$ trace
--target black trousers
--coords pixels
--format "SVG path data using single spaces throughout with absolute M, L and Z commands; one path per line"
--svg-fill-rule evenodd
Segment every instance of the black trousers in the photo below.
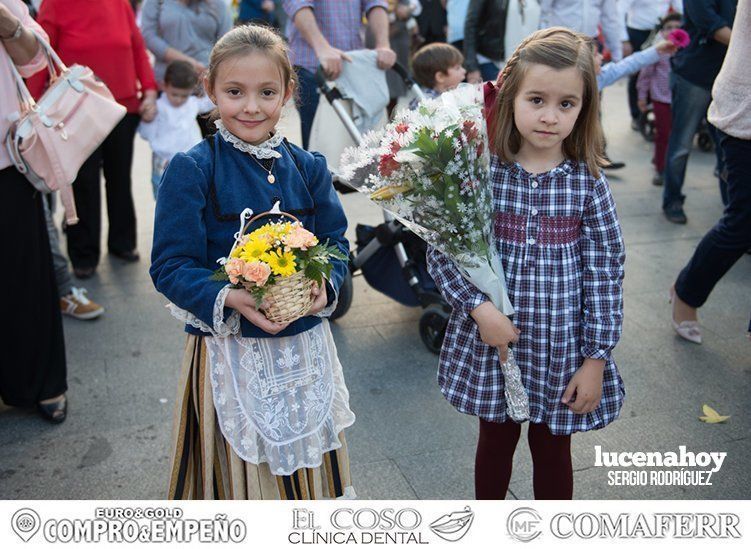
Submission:
M 2 354 L 0 361 L 0 397 L 6 405 L 26 407 L 67 392 L 66 363 L 61 313 L 41 195 L 14 167 L 0 170 L 0 255 L 3 267 L 0 271 L 0 285 L 3 289 L 3 327 L 0 331 L 0 347 Z
M 66 228 L 68 254 L 74 268 L 96 267 L 100 258 L 101 212 L 101 193 L 100 172 L 104 172 L 107 210 L 109 220 L 108 251 L 118 253 L 127 252 L 136 249 L 136 222 L 135 209 L 131 189 L 132 184 L 131 173 L 135 133 L 141 117 L 137 114 L 128 113 L 113 130 L 101 145 L 82 166 L 73 185 L 74 192 L 80 223 Z
M 690 306 L 697 308 L 705 303 L 715 285 L 745 252 L 751 248 L 751 168 L 751 140 L 744 140 L 733 137 L 717 129 L 719 146 L 723 155 L 724 166 L 721 174 L 727 185 L 728 202 L 722 218 L 702 239 L 689 262 L 680 273 L 675 286 L 677 295 Z
M 631 117 L 634 120 L 639 118 L 640 114 L 638 107 L 638 94 L 636 86 L 639 72 L 631 75 L 628 80 L 628 98 Z M 649 36 L 651 31 L 647 30 L 641 30 L 627 27 L 628 36 L 634 52 L 640 51 L 644 43 Z

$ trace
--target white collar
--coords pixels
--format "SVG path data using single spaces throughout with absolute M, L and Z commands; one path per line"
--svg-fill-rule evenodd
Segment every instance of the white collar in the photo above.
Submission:
M 284 138 L 281 133 L 277 131 L 274 135 L 265 141 L 258 145 L 253 145 L 242 140 L 227 130 L 224 126 L 221 120 L 216 120 L 214 123 L 222 137 L 226 141 L 231 144 L 237 149 L 253 156 L 258 159 L 281 158 L 282 155 L 276 149 L 282 142 Z

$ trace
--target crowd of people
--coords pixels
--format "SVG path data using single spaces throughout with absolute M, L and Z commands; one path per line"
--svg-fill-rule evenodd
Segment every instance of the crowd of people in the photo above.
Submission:
M 372 48 L 380 70 L 402 63 L 431 98 L 465 83 L 485 83 L 488 122 L 497 158 L 492 176 L 504 187 L 508 232 L 502 253 L 507 274 L 535 244 L 551 258 L 539 262 L 551 271 L 508 281 L 517 312 L 511 324 L 434 249 L 429 254 L 430 273 L 454 309 L 446 337 L 451 348 L 441 356 L 439 379 L 444 394 L 460 410 L 480 417 L 476 483 L 478 497 L 504 498 L 520 427 L 497 411 L 499 385 L 477 377 L 512 341 L 528 379 L 534 428 L 530 432 L 537 497 L 570 498 L 573 490 L 569 443 L 572 432 L 602 427 L 617 417 L 623 397 L 622 381 L 609 354 L 621 335 L 624 243 L 604 173 L 624 167 L 604 145 L 598 99 L 604 87 L 628 78 L 628 111 L 635 131 L 654 124 L 653 184 L 663 187 L 662 211 L 667 222 L 685 224 L 683 185 L 695 135 L 705 120 L 715 146 L 718 195 L 726 207 L 722 219 L 705 236 L 672 287 L 672 325 L 682 338 L 700 344 L 703 336 L 697 314 L 718 281 L 751 246 L 751 114 L 751 36 L 733 31 L 734 24 L 751 25 L 749 0 L 217 0 L 101 0 L 94 9 L 88 0 L 0 0 L 0 134 L 4 135 L 18 107 L 13 65 L 36 97 L 43 95 L 50 78 L 38 40 L 48 41 L 65 63 L 87 65 L 128 112 L 80 169 L 73 186 L 80 222 L 64 227 L 67 258 L 54 222 L 55 199 L 35 192 L 2 148 L 0 152 L 0 215 L 7 238 L 0 251 L 8 263 L 26 268 L 3 270 L 9 308 L 17 316 L 2 337 L 8 355 L 0 367 L 0 396 L 6 405 L 38 408 L 44 418 L 59 424 L 67 418 L 66 368 L 62 315 L 87 321 L 105 312 L 76 281 L 95 277 L 101 256 L 101 174 L 104 178 L 108 220 L 107 253 L 126 264 L 140 261 L 131 174 L 136 133 L 152 146 L 152 186 L 157 205 L 151 274 L 157 289 L 174 304 L 173 313 L 187 324 L 190 337 L 181 379 L 185 382 L 182 424 L 203 426 L 178 433 L 170 496 L 275 498 L 306 497 L 352 496 L 344 431 L 354 420 L 326 317 L 336 300 L 345 267 L 339 264 L 327 283 L 317 288 L 311 315 L 287 325 L 275 325 L 258 312 L 248 294 L 205 277 L 213 258 L 227 251 L 216 244 L 231 241 L 242 207 L 263 208 L 274 199 L 299 213 L 306 227 L 348 251 L 343 234 L 347 223 L 322 155 L 309 151 L 311 130 L 320 99 L 315 73 L 320 68 L 335 81 L 355 49 Z M 277 415 L 333 405 L 334 411 L 301 439 L 291 429 L 274 445 L 256 433 L 229 428 L 248 419 L 221 413 L 220 404 L 228 397 L 256 407 L 263 399 L 223 393 L 193 395 L 197 380 L 210 384 L 206 347 L 231 376 L 251 346 L 256 358 L 271 354 L 282 339 L 292 348 L 316 349 L 294 383 L 281 378 L 258 381 L 261 392 L 308 388 L 278 405 Z M 557 238 L 540 219 L 539 237 L 517 242 L 511 225 L 539 211 L 569 211 L 561 220 L 582 219 L 582 227 L 564 227 L 571 238 L 545 248 L 546 239 Z M 539 303 L 531 286 L 561 280 L 576 302 L 560 304 L 570 314 L 565 338 L 557 332 L 561 316 Z M 295 100 L 301 121 L 302 147 L 291 146 L 275 130 L 282 109 Z M 525 189 L 574 181 L 575 190 L 525 198 Z M 531 343 L 557 338 L 561 352 L 551 357 Z M 233 448 L 218 469 L 201 459 L 225 448 Z M 392 107 L 405 90 L 398 78 L 388 78 Z M 279 418 L 266 415 L 260 427 L 279 433 Z M 578 256 L 587 271 L 562 271 Z M 254 191 L 239 182 L 267 180 Z M 563 398 L 557 407 L 544 395 L 552 392 Z M 290 184 L 273 187 L 275 173 Z M 313 392 L 330 400 L 310 403 Z M 567 195 L 569 203 L 554 203 L 553 197 Z M 582 315 L 579 295 L 588 303 Z M 185 226 L 196 232 L 185 238 Z

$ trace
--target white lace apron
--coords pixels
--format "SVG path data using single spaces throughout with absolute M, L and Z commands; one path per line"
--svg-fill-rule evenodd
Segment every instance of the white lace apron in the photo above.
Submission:
M 245 461 L 255 464 L 267 462 L 274 475 L 291 475 L 296 469 L 320 467 L 325 452 L 340 448 L 339 433 L 354 423 L 355 416 L 349 407 L 349 396 L 327 318 L 335 309 L 338 298 L 317 315 L 323 317 L 322 324 L 294 336 L 265 338 L 242 337 L 240 330 L 240 315 L 236 310 L 225 320 L 223 316 L 225 298 L 231 287 L 227 286 L 219 292 L 214 305 L 213 326 L 209 326 L 190 313 L 170 303 L 166 306 L 177 319 L 212 335 L 204 338 L 207 347 L 214 404 L 220 429 L 233 450 Z
M 267 462 L 275 475 L 288 475 L 301 468 L 315 468 L 321 466 L 323 454 L 341 446 L 338 437 L 340 431 L 354 423 L 355 416 L 349 407 L 349 395 L 343 379 L 342 370 L 328 323 L 326 319 L 321 324 L 298 335 L 280 338 L 244 338 L 240 335 L 206 338 L 214 403 L 220 428 L 229 444 L 243 460 L 256 464 Z

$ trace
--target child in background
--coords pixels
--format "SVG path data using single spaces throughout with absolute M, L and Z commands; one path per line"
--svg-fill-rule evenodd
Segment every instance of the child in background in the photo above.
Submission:
M 338 247 L 345 255 L 350 251 L 345 235 L 347 221 L 324 157 L 289 144 L 276 129 L 284 104 L 292 99 L 296 81 L 283 37 L 267 27 L 247 24 L 228 31 L 213 48 L 204 87 L 219 111 L 218 131 L 184 154 L 176 153 L 163 177 L 156 206 L 151 274 L 156 289 L 168 299 L 173 314 L 186 324 L 188 335 L 180 379 L 169 495 L 171 499 L 321 499 L 353 496 L 344 430 L 355 421 L 327 317 L 336 308 L 336 297 L 348 267 L 344 261 L 333 261 L 330 279 L 311 291 L 314 301 L 308 315 L 291 323 L 278 324 L 267 319 L 250 293 L 212 278 L 218 259 L 229 254 L 241 216 L 249 207 L 256 214 L 270 211 L 275 204 L 298 219 L 322 241 Z
M 167 66 L 165 74 L 163 92 L 157 101 L 157 117 L 151 122 L 140 122 L 138 131 L 142 138 L 149 142 L 152 149 L 152 175 L 151 179 L 155 200 L 160 182 L 167 165 L 176 153 L 185 152 L 200 142 L 202 138 L 200 129 L 196 119 L 197 115 L 211 111 L 215 106 L 207 96 L 199 97 L 194 95 L 198 82 L 198 76 L 193 66 L 185 61 L 173 61 Z
M 523 41 L 509 59 L 496 84 L 486 83 L 486 112 L 489 128 L 495 235 L 515 312 L 513 322 L 459 272 L 453 262 L 433 247 L 428 250 L 428 269 L 452 309 L 440 357 L 438 381 L 445 398 L 461 412 L 478 416 L 480 424 L 475 466 L 476 499 L 505 499 L 521 426 L 507 416 L 501 365 L 510 343 L 515 343 L 514 352 L 530 404 L 529 443 L 532 455 L 534 496 L 538 499 L 572 499 L 573 473 L 570 447 L 572 433 L 602 428 L 617 418 L 626 392 L 611 353 L 621 335 L 623 316 L 622 283 L 624 272 L 624 247 L 615 205 L 601 167 L 604 163 L 595 63 L 587 36 L 556 26 L 535 32 Z
M 412 68 L 415 80 L 421 87 L 426 96 L 432 98 L 437 97 L 444 92 L 455 88 L 465 79 L 466 71 L 463 66 L 464 58 L 461 52 L 452 45 L 444 43 L 432 43 L 420 49 L 412 58 Z M 415 99 L 410 104 L 410 109 L 415 109 L 420 100 Z
M 669 56 L 661 57 L 659 61 L 642 69 L 637 80 L 638 106 L 641 112 L 648 112 L 648 101 L 651 101 L 655 119 L 654 156 L 652 162 L 655 168 L 655 174 L 652 180 L 653 184 L 659 186 L 663 185 L 663 176 L 668 141 L 671 129 L 671 93 L 669 81 L 671 67 Z M 663 39 L 667 39 L 670 32 L 681 27 L 682 23 L 682 15 L 678 13 L 671 13 L 662 18 L 659 27 L 659 32 Z

